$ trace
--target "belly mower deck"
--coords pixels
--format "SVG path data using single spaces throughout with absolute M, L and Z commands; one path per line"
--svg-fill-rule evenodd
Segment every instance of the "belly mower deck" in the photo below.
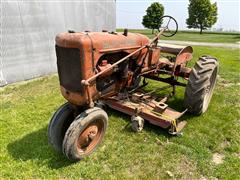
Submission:
M 169 107 L 168 106 L 168 105 L 164 103 L 166 102 L 168 98 L 166 97 L 162 99 L 157 101 L 156 98 L 142 91 L 137 91 L 133 93 L 126 95 L 118 95 L 106 98 L 105 98 L 103 102 L 111 108 L 129 115 L 131 116 L 140 117 L 145 120 L 146 120 L 152 124 L 159 126 L 163 128 L 169 128 L 169 133 L 175 135 L 175 134 L 179 134 L 186 124 L 186 121 L 179 121 L 179 118 L 187 111 L 179 112 Z

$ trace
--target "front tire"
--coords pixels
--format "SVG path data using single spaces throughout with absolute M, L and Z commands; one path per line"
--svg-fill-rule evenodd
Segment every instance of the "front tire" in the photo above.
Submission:
M 100 108 L 96 107 L 89 109 L 80 114 L 72 123 L 68 129 L 65 135 L 62 147 L 63 152 L 69 160 L 74 161 L 78 161 L 85 157 L 89 155 L 98 147 L 102 140 L 104 136 L 107 127 L 108 121 L 108 117 L 105 111 Z
M 61 152 L 62 150 L 62 145 L 65 134 L 65 133 L 70 125 L 74 119 L 74 112 L 69 103 L 66 103 L 59 107 L 52 117 L 49 124 L 48 129 L 48 138 L 49 142 L 53 147 L 56 151 Z
M 187 109 L 191 113 L 199 115 L 205 112 L 207 109 L 212 96 L 214 87 L 215 87 L 218 70 L 218 63 L 217 59 L 209 56 L 203 56 L 199 58 L 199 59 L 196 63 L 194 67 L 193 67 L 189 77 L 188 83 L 185 90 L 184 104 Z

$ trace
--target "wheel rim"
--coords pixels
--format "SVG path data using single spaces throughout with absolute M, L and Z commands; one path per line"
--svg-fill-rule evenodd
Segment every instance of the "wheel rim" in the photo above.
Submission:
M 87 154 L 92 152 L 93 149 L 94 151 L 95 146 L 99 144 L 102 138 L 104 131 L 104 124 L 102 120 L 96 120 L 87 125 L 87 126 L 82 132 L 79 136 L 77 140 L 77 148 L 80 154 Z
M 205 91 L 205 94 L 203 104 L 203 112 L 205 112 L 211 99 L 213 94 L 213 90 L 215 86 L 216 82 L 217 70 L 217 68 L 215 68 L 210 78 L 210 84 Z

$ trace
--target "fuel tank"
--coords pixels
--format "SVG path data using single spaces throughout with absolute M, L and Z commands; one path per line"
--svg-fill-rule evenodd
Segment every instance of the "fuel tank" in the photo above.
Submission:
M 140 34 L 134 33 L 128 33 L 124 35 L 123 33 L 109 32 L 81 32 L 71 33 L 65 32 L 67 33 L 61 33 L 56 36 L 56 48 L 57 62 L 58 72 L 62 95 L 70 102 L 77 105 L 83 105 L 87 103 L 87 94 L 86 90 L 81 83 L 82 80 L 87 79 L 93 76 L 96 72 L 96 65 L 99 59 L 103 56 L 107 54 L 112 54 L 121 53 L 128 54 L 145 45 L 149 43 L 149 39 L 145 36 Z M 100 94 L 97 90 L 94 82 L 90 87 L 90 92 L 94 100 L 95 99 L 99 98 Z M 135 55 L 136 60 L 140 60 L 146 52 L 143 50 Z

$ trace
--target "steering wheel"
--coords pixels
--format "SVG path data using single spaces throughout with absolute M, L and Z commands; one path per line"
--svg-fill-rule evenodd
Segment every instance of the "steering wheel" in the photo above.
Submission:
M 176 20 L 171 16 L 167 15 L 164 16 L 163 15 L 160 19 L 160 22 L 162 22 L 161 28 L 160 26 L 158 30 L 159 32 L 163 29 L 165 29 L 162 35 L 166 37 L 171 37 L 175 35 L 177 33 L 178 29 L 178 24 Z

